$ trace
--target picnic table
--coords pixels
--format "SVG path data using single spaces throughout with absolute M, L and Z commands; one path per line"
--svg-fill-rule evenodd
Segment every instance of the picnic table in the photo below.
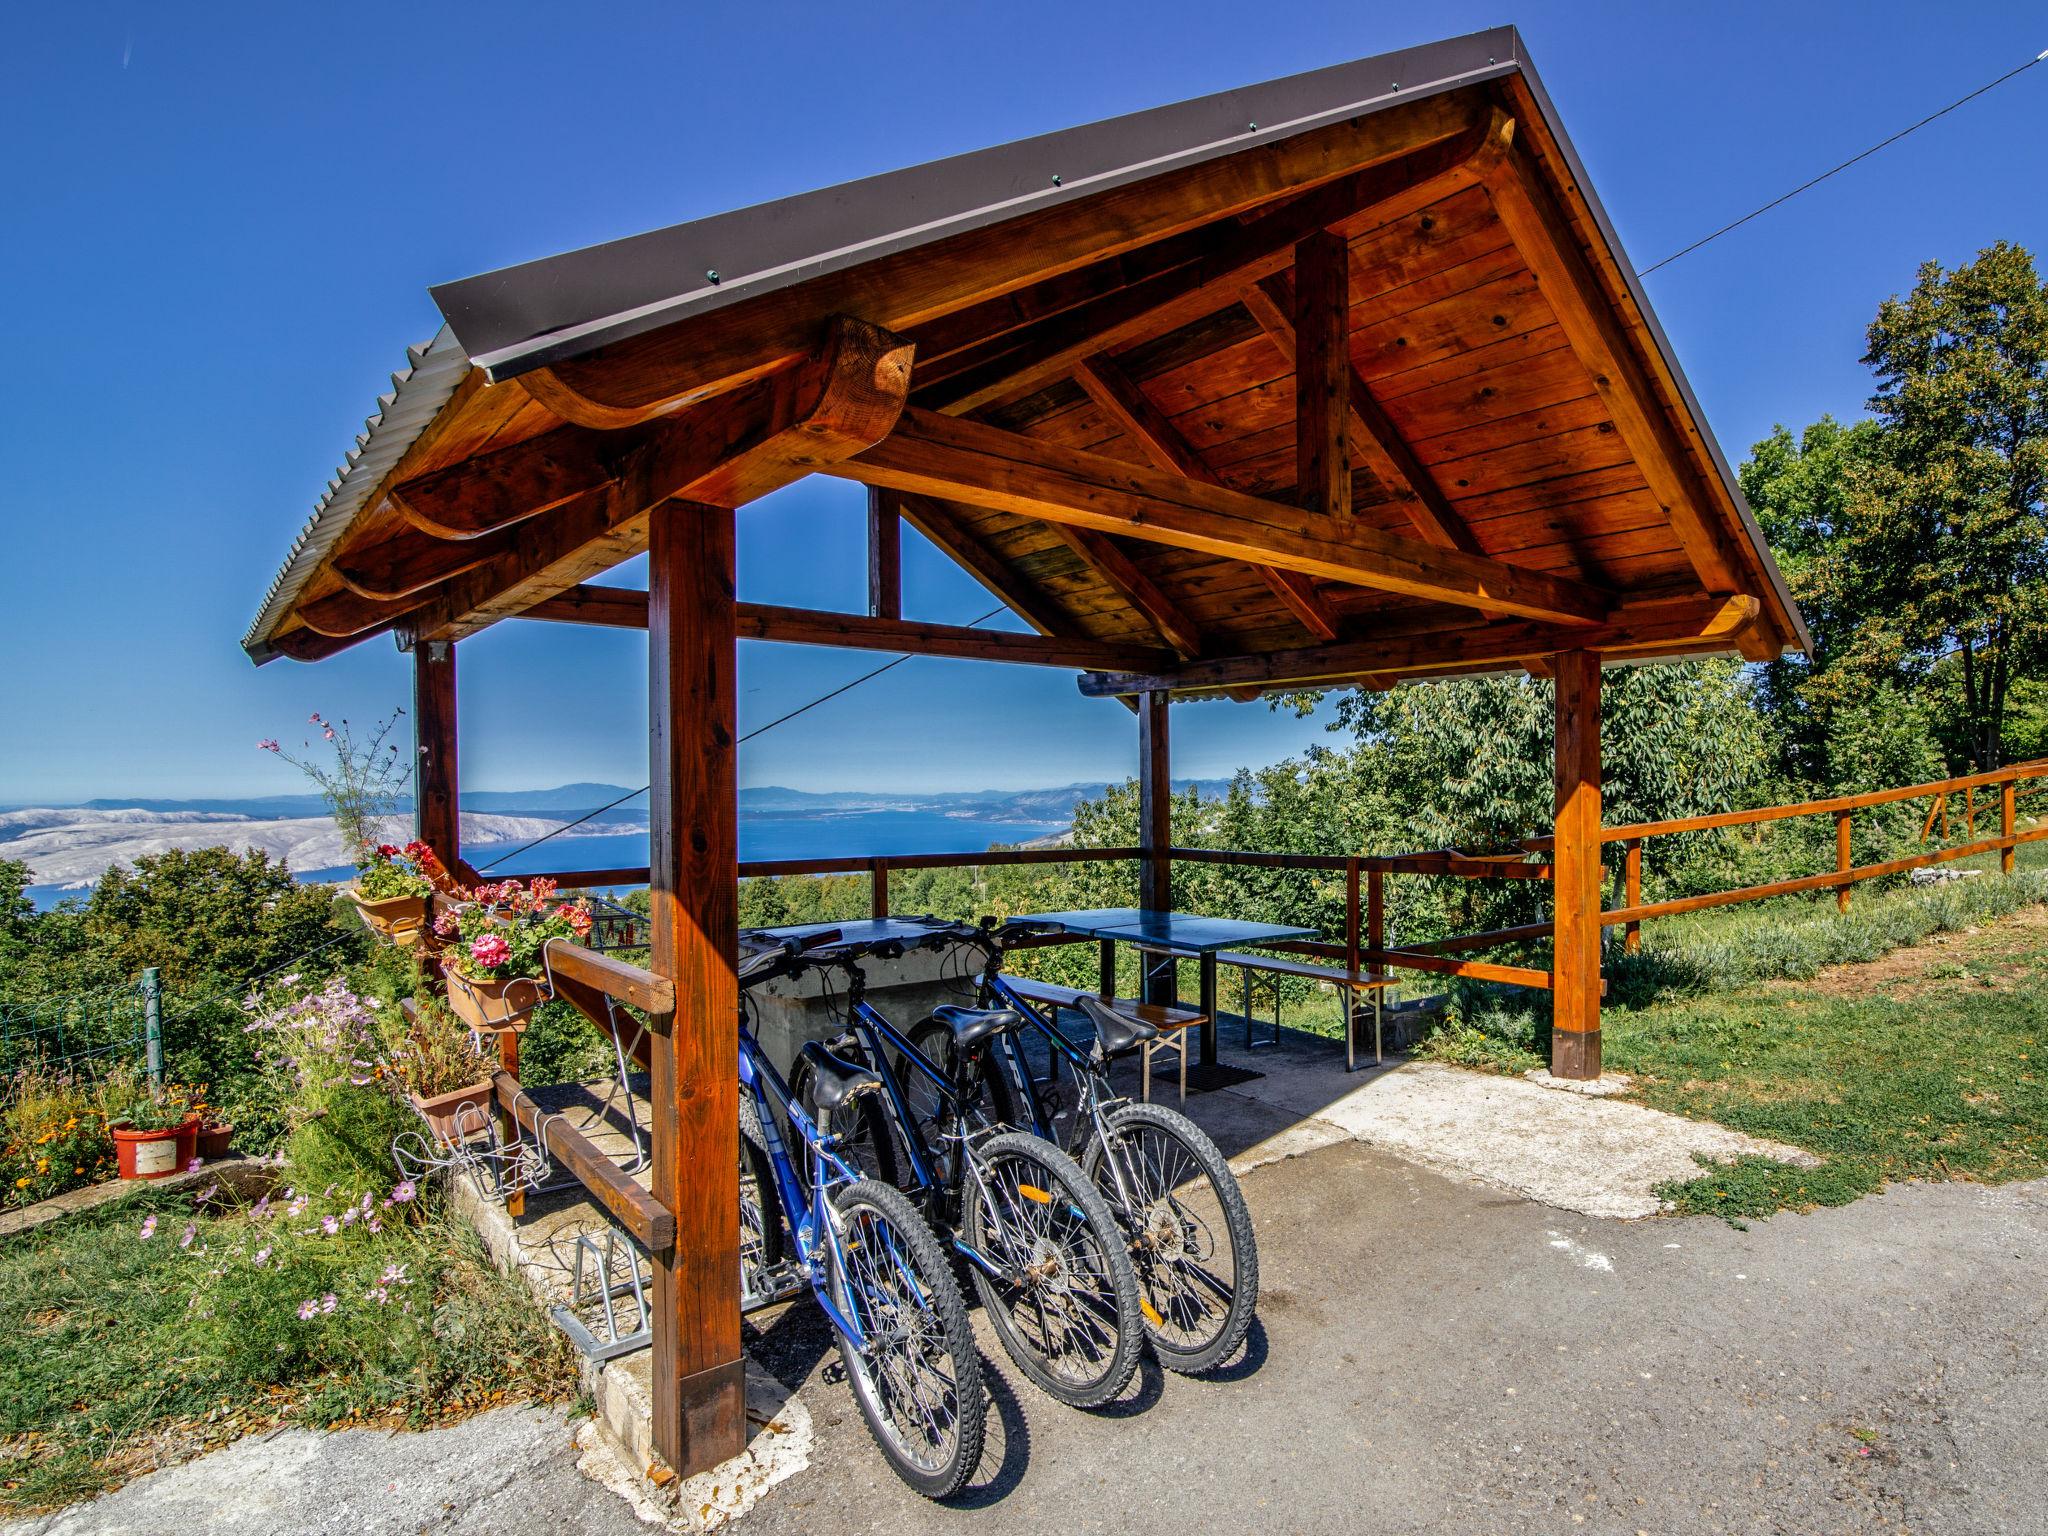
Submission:
M 1030 914 L 1020 920 L 1051 925 L 1077 935 L 1096 938 L 1100 942 L 1102 995 L 1107 998 L 1115 995 L 1115 945 L 1125 943 L 1169 960 L 1192 955 L 1199 961 L 1200 1056 L 1194 1086 L 1220 1086 L 1225 1076 L 1216 1055 L 1217 954 L 1225 950 L 1317 936 L 1316 929 L 1148 909 L 1106 908 Z M 1235 1081 L 1258 1074 L 1232 1071 L 1227 1080 Z

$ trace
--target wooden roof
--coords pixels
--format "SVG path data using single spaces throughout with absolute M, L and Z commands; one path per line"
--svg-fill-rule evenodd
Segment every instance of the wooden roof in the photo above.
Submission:
M 1622 659 L 1736 649 L 1756 659 L 1808 643 L 1800 618 L 1511 29 L 1501 29 L 796 198 L 436 290 L 470 364 L 427 422 L 397 444 L 368 434 L 364 478 L 304 535 L 245 642 L 254 657 L 318 657 L 389 629 L 408 639 L 457 637 L 513 614 L 630 624 L 634 598 L 583 592 L 578 584 L 644 548 L 647 508 L 671 496 L 735 506 L 810 472 L 857 480 L 990 588 L 1043 637 L 963 637 L 880 618 L 743 610 L 743 632 L 760 637 L 996 656 L 1088 669 L 1084 691 L 1251 692 L 1298 681 L 1397 678 L 1525 664 L 1574 648 Z

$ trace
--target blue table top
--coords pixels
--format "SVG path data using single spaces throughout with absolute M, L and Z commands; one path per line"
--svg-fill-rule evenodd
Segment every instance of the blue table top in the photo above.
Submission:
M 758 932 L 780 938 L 803 938 L 834 931 L 839 934 L 838 944 L 848 946 L 876 944 L 892 941 L 914 943 L 930 937 L 935 927 L 943 925 L 931 920 L 912 917 L 902 918 L 867 919 L 775 927 L 749 931 Z
M 1058 925 L 1068 931 L 1102 939 L 1143 944 L 1188 953 L 1204 953 L 1282 939 L 1315 938 L 1318 930 L 1294 926 L 1209 917 L 1194 914 L 1126 909 L 1091 909 L 1031 915 L 1024 920 Z

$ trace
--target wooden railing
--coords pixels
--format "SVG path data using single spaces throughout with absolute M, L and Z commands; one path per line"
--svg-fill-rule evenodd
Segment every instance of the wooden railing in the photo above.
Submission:
M 1703 816 L 1604 828 L 1600 840 L 1623 845 L 1620 906 L 1602 913 L 1602 926 L 1623 926 L 1627 949 L 1639 948 L 1641 924 L 1651 918 L 1835 887 L 1839 909 L 1847 911 L 1853 884 L 1998 850 L 2003 871 L 2012 872 L 2016 846 L 2048 838 L 2048 824 L 2022 833 L 2017 827 L 2017 801 L 2029 791 L 2048 790 L 2048 758 L 1993 771 L 1868 793 Z M 1341 939 L 1276 943 L 1275 949 L 1345 962 L 1350 970 L 1369 965 L 1547 988 L 1552 980 L 1546 970 L 1455 957 L 1473 951 L 1548 938 L 1554 925 L 1540 922 L 1406 945 L 1389 945 L 1386 932 L 1386 879 L 1399 875 L 1549 881 L 1551 838 L 1536 838 L 1509 853 L 1471 853 L 1449 849 L 1394 855 L 1316 855 L 1175 847 L 1166 854 L 1174 862 L 1345 874 L 1345 930 Z M 1734 889 L 1646 903 L 1642 899 L 1644 847 L 1657 837 L 1753 825 L 1815 814 L 1836 818 L 1836 869 Z M 889 915 L 889 875 L 895 870 L 1105 862 L 1142 859 L 1146 852 L 1138 847 L 1066 848 L 994 850 L 978 853 L 857 856 L 741 862 L 741 878 L 867 873 L 872 916 Z M 1946 838 L 1951 828 L 1950 801 L 1960 795 L 1966 842 L 1858 867 L 1852 864 L 1851 820 L 1855 812 L 1925 798 L 1931 802 L 1921 835 L 1924 842 L 1938 820 Z M 547 874 L 565 888 L 646 883 L 649 871 L 645 867 Z M 1998 790 L 1999 836 L 1977 839 L 1978 790 Z

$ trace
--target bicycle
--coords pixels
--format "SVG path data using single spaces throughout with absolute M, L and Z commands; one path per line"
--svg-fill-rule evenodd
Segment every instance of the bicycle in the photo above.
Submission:
M 1058 1146 L 1029 1132 L 1005 1129 L 979 1108 L 985 1075 L 980 1066 L 987 1045 L 1023 1021 L 1005 1011 L 942 1007 L 933 1017 L 945 1029 L 950 1068 L 942 1068 L 869 1003 L 860 956 L 894 957 L 906 947 L 901 941 L 811 951 L 802 965 L 837 970 L 846 980 L 847 1030 L 805 1060 L 835 1060 L 876 1075 L 881 1087 L 876 1116 L 864 1116 L 853 1155 L 872 1178 L 893 1176 L 903 1153 L 902 1186 L 919 1199 L 936 1226 L 948 1230 L 1005 1350 L 1024 1375 L 1054 1399 L 1078 1407 L 1097 1407 L 1122 1393 L 1135 1373 L 1144 1337 L 1138 1283 L 1115 1218 L 1094 1182 Z M 817 1080 L 801 1065 L 794 1087 L 800 1101 Z M 921 947 L 947 935 L 936 929 L 909 947 Z
M 882 1091 L 879 1076 L 833 1060 L 815 1044 L 806 1047 L 816 1118 L 796 1102 L 787 1084 L 761 1050 L 750 1026 L 747 988 L 790 967 L 802 953 L 796 940 L 766 943 L 742 938 L 739 972 L 742 990 L 739 1055 L 742 1103 L 753 1111 L 740 1142 L 743 1172 L 756 1181 L 751 1201 L 743 1177 L 741 1198 L 743 1293 L 750 1261 L 772 1267 L 781 1261 L 784 1216 L 794 1248 L 794 1264 L 834 1329 L 848 1384 L 872 1436 L 897 1475 L 927 1497 L 942 1498 L 959 1490 L 980 1462 L 988 1398 L 964 1303 L 943 1246 L 903 1192 L 862 1176 L 840 1156 L 835 1125 L 849 1109 Z M 806 1155 L 807 1173 L 800 1177 L 778 1127 L 778 1114 Z
M 1141 1291 L 1141 1310 L 1160 1365 L 1184 1375 L 1205 1373 L 1232 1356 L 1248 1332 L 1256 1312 L 1259 1264 L 1252 1222 L 1239 1183 L 1213 1140 L 1185 1115 L 1161 1105 L 1126 1100 L 1110 1084 L 1108 1064 L 1158 1034 L 1152 1027 L 1083 994 L 1077 999 L 1095 1029 L 1095 1041 L 1080 1044 L 1059 1028 L 1054 1011 L 1023 998 L 1001 976 L 1007 950 L 1020 940 L 1058 931 L 1045 925 L 986 923 L 954 930 L 953 937 L 979 954 L 978 1002 L 1016 1013 L 1047 1050 L 1047 1077 L 1035 1077 L 1020 1031 L 1010 1031 L 985 1059 L 988 1097 L 1000 1120 L 1053 1141 L 1074 1157 L 1105 1198 L 1127 1242 Z M 912 1043 L 923 1049 L 944 1049 L 942 1034 L 928 1022 L 912 1030 Z M 1073 1079 L 1072 1104 L 1055 1103 L 1062 1066 Z

